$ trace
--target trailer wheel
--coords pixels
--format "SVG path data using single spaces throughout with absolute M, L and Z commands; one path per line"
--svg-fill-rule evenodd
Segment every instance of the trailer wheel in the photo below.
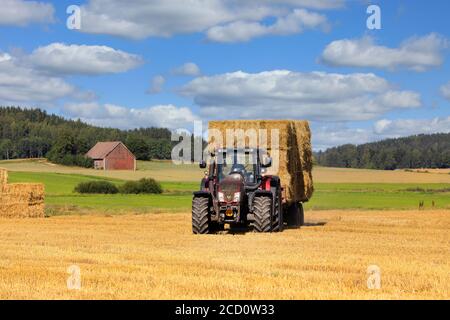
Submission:
M 304 211 L 303 204 L 301 203 L 299 203 L 299 222 L 300 226 L 303 226 L 304 224 Z
M 253 211 L 254 215 L 254 220 L 252 224 L 253 228 L 258 232 L 271 232 L 271 222 L 272 198 L 264 196 L 261 196 L 254 199 Z
M 192 204 L 192 229 L 194 234 L 206 234 L 210 232 L 210 217 L 208 207 L 209 203 L 209 199 L 204 197 L 194 197 Z
M 304 214 L 303 205 L 300 203 L 293 203 L 288 207 L 287 224 L 290 227 L 297 227 L 297 228 L 303 225 L 304 225 Z

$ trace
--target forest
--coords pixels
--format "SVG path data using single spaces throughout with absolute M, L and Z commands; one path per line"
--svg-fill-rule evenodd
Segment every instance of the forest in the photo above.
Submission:
M 160 159 L 170 159 L 172 146 L 170 130 L 163 128 L 144 128 L 129 130 L 122 130 L 111 128 L 103 128 L 90 125 L 78 120 L 69 120 L 57 115 L 51 115 L 41 109 L 25 109 L 17 107 L 0 107 L 0 159 L 37 158 L 45 157 L 54 162 L 67 165 L 91 166 L 90 160 L 85 158 L 84 154 L 99 141 L 123 141 L 139 160 Z
M 376 142 L 358 145 L 349 144 L 336 147 L 315 153 L 315 160 L 317 164 L 324 166 L 350 168 L 361 168 L 391 170 L 402 168 L 450 168 L 450 133 L 441 133 L 437 134 L 423 134 L 400 138 L 389 139 Z
M 136 156 L 138 160 L 170 159 L 172 147 L 178 142 L 171 142 L 171 130 L 164 128 L 143 128 L 128 130 L 98 127 L 84 123 L 80 120 L 69 120 L 57 115 L 52 115 L 43 110 L 37 109 L 27 109 L 16 107 L 0 107 L 0 159 L 37 158 L 45 157 L 53 162 L 68 165 L 75 165 L 88 167 L 92 166 L 91 160 L 84 157 L 85 153 L 98 141 L 123 141 Z M 351 168 L 364 168 L 390 170 L 401 168 L 450 168 L 450 133 L 419 135 L 401 138 L 390 139 L 359 145 L 348 144 L 314 153 L 315 163 L 323 166 Z

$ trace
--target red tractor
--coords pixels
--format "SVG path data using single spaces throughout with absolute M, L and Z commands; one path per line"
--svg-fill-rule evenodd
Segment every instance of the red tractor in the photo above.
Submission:
M 282 197 L 283 191 L 279 177 L 274 175 L 265 175 L 267 168 L 271 166 L 272 160 L 264 149 L 247 149 L 219 149 L 210 154 L 209 169 L 201 182 L 201 190 L 194 193 L 192 204 L 192 228 L 194 234 L 205 234 L 223 230 L 225 224 L 230 224 L 231 227 L 238 226 L 250 227 L 257 232 L 279 232 L 283 230 L 285 222 L 289 226 L 300 227 L 303 223 L 303 208 L 301 203 L 286 203 Z M 207 168 L 206 161 L 201 161 L 200 168 Z

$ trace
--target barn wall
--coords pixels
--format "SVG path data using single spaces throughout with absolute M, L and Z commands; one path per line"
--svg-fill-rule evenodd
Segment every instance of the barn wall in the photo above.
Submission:
M 106 170 L 135 170 L 135 160 L 134 156 L 130 153 L 128 149 L 122 145 L 118 145 L 105 159 L 106 165 Z

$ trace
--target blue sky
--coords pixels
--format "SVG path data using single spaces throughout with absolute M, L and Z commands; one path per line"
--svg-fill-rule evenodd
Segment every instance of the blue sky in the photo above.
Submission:
M 257 0 L 244 1 L 228 0 L 181 0 L 121 1 L 117 0 L 53 1 L 2 0 L 0 19 L 0 104 L 39 107 L 70 118 L 78 118 L 97 125 L 127 128 L 146 126 L 166 126 L 174 129 L 191 127 L 194 120 L 249 118 L 290 118 L 311 120 L 313 132 L 313 145 L 316 150 L 346 143 L 359 143 L 412 134 L 450 131 L 450 68 L 449 59 L 450 39 L 449 2 L 440 0 L 428 1 L 407 1 Z M 372 3 L 381 8 L 381 30 L 368 30 L 366 9 Z M 66 7 L 77 4 L 81 10 L 81 30 L 68 30 Z

